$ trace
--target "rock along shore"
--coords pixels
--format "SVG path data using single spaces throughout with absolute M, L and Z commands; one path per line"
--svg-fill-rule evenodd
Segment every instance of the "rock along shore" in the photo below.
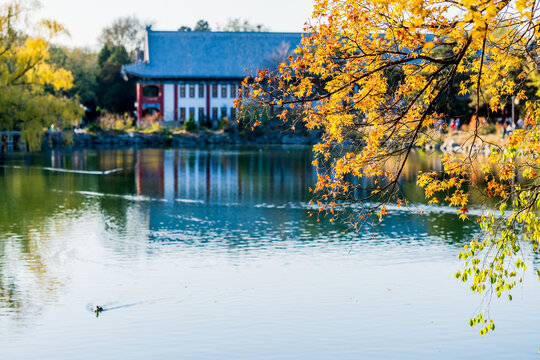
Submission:
M 249 134 L 245 135 L 231 132 L 221 132 L 205 131 L 174 133 L 155 133 L 133 132 L 122 133 L 106 132 L 99 134 L 92 134 L 81 132 L 68 132 L 46 131 L 43 141 L 43 148 L 76 147 L 91 147 L 95 146 L 118 147 L 128 147 L 132 146 L 149 147 L 169 146 L 176 147 L 189 147 L 194 146 L 217 145 L 288 144 L 307 145 L 316 143 L 319 139 L 319 135 L 315 133 L 304 135 L 299 135 L 292 133 L 271 132 L 260 134 Z

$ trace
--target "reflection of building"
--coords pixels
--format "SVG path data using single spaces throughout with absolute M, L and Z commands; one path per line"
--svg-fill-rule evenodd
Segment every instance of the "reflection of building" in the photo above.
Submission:
M 145 194 L 159 197 L 163 197 L 164 191 L 164 183 L 163 179 L 164 173 L 164 158 L 163 160 L 164 152 L 161 150 L 149 149 L 146 151 L 137 151 L 137 160 L 135 169 L 136 173 L 136 187 L 138 195 Z
M 137 116 L 139 120 L 146 115 L 153 115 L 158 111 L 165 121 L 182 121 L 190 119 L 200 122 L 207 120 L 215 122 L 223 117 L 236 118 L 233 102 L 238 96 L 238 88 L 244 76 L 264 68 L 273 68 L 289 54 L 300 43 L 301 33 L 231 32 L 216 32 L 198 31 L 194 32 L 174 31 L 154 31 L 147 29 L 143 60 L 135 64 L 124 66 L 123 72 L 128 75 L 137 79 Z
M 304 200 L 309 199 L 308 186 L 313 186 L 316 178 L 311 162 L 312 154 L 310 150 L 294 150 L 283 156 L 283 151 L 228 152 L 207 150 L 175 150 L 147 149 L 137 152 L 136 179 L 137 194 L 158 198 L 171 202 L 178 200 L 192 200 L 216 203 L 227 203 L 241 201 L 245 203 L 278 202 L 285 203 L 295 200 Z

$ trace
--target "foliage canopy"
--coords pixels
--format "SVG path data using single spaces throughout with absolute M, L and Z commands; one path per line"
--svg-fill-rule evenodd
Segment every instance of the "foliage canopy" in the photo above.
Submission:
M 205 20 L 202 19 L 198 21 L 197 22 L 193 30 L 194 31 L 211 31 L 211 29 L 208 22 Z
M 229 18 L 225 24 L 218 27 L 218 31 L 242 32 L 261 32 L 270 31 L 267 27 L 262 24 L 253 24 L 248 21 L 250 20 L 245 19 L 243 20 L 239 18 Z
M 36 24 L 32 24 L 35 30 L 31 35 L 22 30 L 28 28 L 29 24 L 25 23 L 26 16 L 32 9 L 14 1 L 0 7 L 0 130 L 21 130 L 21 134 L 31 149 L 36 149 L 40 147 L 43 128 L 56 123 L 70 124 L 80 119 L 81 110 L 76 102 L 54 93 L 70 89 L 73 85 L 73 78 L 70 72 L 49 62 L 49 41 L 64 30 L 60 24 L 50 20 L 42 20 Z M 46 87 L 51 90 L 46 92 Z
M 81 103 L 88 108 L 95 108 L 97 101 L 96 91 L 98 70 L 97 58 L 97 54 L 85 48 L 76 48 L 70 49 L 65 47 L 55 46 L 51 46 L 49 50 L 50 56 L 49 62 L 57 66 L 70 71 L 73 77 L 73 87 L 63 91 L 68 98 L 78 98 Z
M 314 201 L 333 216 L 354 205 L 353 226 L 359 228 L 369 220 L 383 220 L 389 202 L 406 205 L 407 201 L 400 189 L 400 177 L 410 153 L 438 133 L 448 118 L 448 103 L 455 101 L 455 95 L 467 96 L 474 102 L 477 116 L 485 105 L 488 114 L 501 108 L 513 97 L 526 101 L 527 93 L 523 86 L 537 78 L 538 58 L 537 45 L 540 34 L 536 1 L 479 0 L 316 0 L 312 20 L 306 26 L 301 45 L 275 72 L 264 70 L 244 81 L 250 100 L 239 101 L 236 105 L 257 103 L 265 107 L 281 107 L 284 121 L 293 113 L 299 115 L 309 129 L 322 129 L 322 140 L 314 147 L 318 176 Z M 455 274 L 461 281 L 470 283 L 471 291 L 485 295 L 486 305 L 493 295 L 510 294 L 526 270 L 524 247 L 529 246 L 537 250 L 540 239 L 540 173 L 540 107 L 531 100 L 526 106 L 525 127 L 514 132 L 503 146 L 488 143 L 479 132 L 479 124 L 472 128 L 460 154 L 447 153 L 441 157 L 442 169 L 418 174 L 418 183 L 431 203 L 443 203 L 455 207 L 460 218 L 467 222 L 472 192 L 485 203 L 497 204 L 498 211 L 487 205 L 477 219 L 482 231 L 458 253 L 464 268 Z M 486 307 L 471 320 L 471 326 L 478 325 L 482 335 L 495 328 Z M 487 145 L 491 149 L 486 158 L 481 158 L 481 149 Z
M 129 52 L 135 51 L 141 48 L 144 42 L 145 27 L 151 24 L 144 24 L 141 20 L 134 16 L 128 16 L 115 19 L 111 24 L 102 30 L 99 40 L 102 46 L 108 44 L 117 47 L 122 46 Z
M 97 83 L 96 94 L 100 108 L 115 113 L 130 113 L 135 109 L 133 105 L 136 99 L 135 81 L 132 78 L 127 81 L 122 76 L 121 71 L 122 65 L 128 64 L 132 61 L 124 46 L 115 46 L 107 42 L 100 51 L 97 57 L 98 67 Z

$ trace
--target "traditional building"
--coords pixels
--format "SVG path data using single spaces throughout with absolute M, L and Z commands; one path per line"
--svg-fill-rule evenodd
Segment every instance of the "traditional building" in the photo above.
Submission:
M 183 122 L 191 118 L 199 123 L 208 122 L 216 124 L 222 118 L 236 119 L 236 111 L 232 103 L 238 96 L 238 89 L 243 79 L 248 75 L 264 68 L 274 68 L 290 54 L 300 42 L 301 33 L 238 32 L 176 31 L 154 31 L 148 28 L 146 34 L 143 58 L 138 63 L 123 66 L 124 75 L 137 79 L 137 115 L 138 121 L 148 115 L 157 115 L 166 122 Z

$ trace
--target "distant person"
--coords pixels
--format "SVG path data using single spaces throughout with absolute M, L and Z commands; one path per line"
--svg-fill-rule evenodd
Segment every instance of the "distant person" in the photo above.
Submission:
M 456 123 L 456 129 L 459 131 L 461 128 L 461 122 L 460 118 L 457 118 Z
M 437 119 L 437 120 L 434 125 L 435 131 L 439 132 L 440 133 L 444 128 L 444 123 L 445 123 L 443 119 Z
M 508 136 L 509 134 L 513 133 L 513 132 L 516 128 L 516 124 L 511 120 L 508 120 L 507 131 Z
M 519 118 L 517 122 L 517 124 L 518 128 L 523 129 L 525 126 L 524 120 L 523 118 Z
M 453 118 L 450 123 L 450 128 L 452 131 L 456 130 L 456 126 L 457 126 L 456 122 Z
M 511 125 L 509 120 L 508 119 L 504 119 L 502 123 L 502 130 L 503 128 L 502 135 L 502 139 L 504 140 L 506 135 L 509 135 L 512 131 Z

